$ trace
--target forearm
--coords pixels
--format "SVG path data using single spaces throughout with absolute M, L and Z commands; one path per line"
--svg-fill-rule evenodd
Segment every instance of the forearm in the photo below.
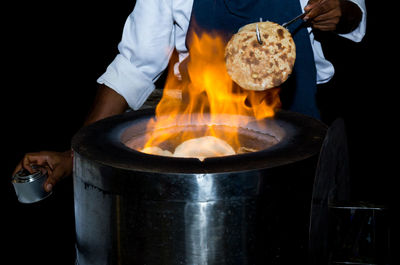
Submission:
M 351 32 L 358 27 L 359 23 L 361 22 L 362 16 L 362 12 L 358 6 L 358 5 L 350 1 L 346 0 L 345 0 L 340 1 L 340 2 L 342 14 L 339 22 L 337 26 L 336 31 L 338 33 L 343 34 Z
M 112 89 L 103 84 L 99 86 L 94 102 L 87 118 L 84 124 L 85 126 L 90 124 L 98 120 L 114 115 L 120 114 L 124 112 L 124 111 L 128 109 L 128 105 L 124 98 Z

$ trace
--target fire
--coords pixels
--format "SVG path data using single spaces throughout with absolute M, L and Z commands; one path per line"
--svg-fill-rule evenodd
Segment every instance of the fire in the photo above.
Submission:
M 190 51 L 190 59 L 187 65 L 188 76 L 179 81 L 173 73 L 173 67 L 169 67 L 169 71 L 162 98 L 157 106 L 155 119 L 150 120 L 148 127 L 149 136 L 143 148 L 150 148 L 161 144 L 166 141 L 171 141 L 173 136 L 181 138 L 172 140 L 179 143 L 198 137 L 191 129 L 178 134 L 169 132 L 165 129 L 174 126 L 185 126 L 189 124 L 201 124 L 207 127 L 202 136 L 212 136 L 226 140 L 236 151 L 241 147 L 238 138 L 237 128 L 245 126 L 251 120 L 258 120 L 273 116 L 275 108 L 279 107 L 279 89 L 272 89 L 262 92 L 246 91 L 234 84 L 226 70 L 224 55 L 225 51 L 225 43 L 219 35 L 203 33 L 201 36 L 193 35 Z M 216 125 L 221 124 L 221 118 L 229 116 L 229 129 L 222 133 L 215 129 Z

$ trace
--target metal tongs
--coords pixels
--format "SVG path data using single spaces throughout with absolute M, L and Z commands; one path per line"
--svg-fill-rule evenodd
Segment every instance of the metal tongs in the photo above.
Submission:
M 300 19 L 304 18 L 308 13 L 309 12 L 305 12 L 297 16 L 291 20 L 282 24 L 282 26 L 286 28 L 293 23 Z
M 300 19 L 304 18 L 309 12 L 310 11 L 302 13 L 289 21 L 282 24 L 282 26 L 286 28 L 293 23 Z M 260 45 L 264 44 L 263 43 L 259 29 L 258 24 L 256 24 L 256 32 L 257 40 Z M 262 18 L 260 18 L 260 22 L 262 22 Z

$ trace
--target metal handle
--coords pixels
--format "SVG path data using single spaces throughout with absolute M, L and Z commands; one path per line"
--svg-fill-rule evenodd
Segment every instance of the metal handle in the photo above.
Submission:
M 291 20 L 287 22 L 282 24 L 282 26 L 286 28 L 291 24 L 295 22 L 300 19 L 304 18 L 308 13 L 309 12 L 305 12 L 301 14 Z

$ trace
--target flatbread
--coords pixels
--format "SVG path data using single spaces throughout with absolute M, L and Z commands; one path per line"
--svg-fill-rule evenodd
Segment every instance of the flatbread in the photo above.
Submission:
M 141 150 L 141 152 L 149 154 L 165 156 L 173 156 L 173 155 L 170 151 L 161 149 L 160 147 L 156 146 L 149 146 L 151 147 L 147 147 Z
M 202 161 L 208 157 L 214 157 L 232 155 L 236 154 L 233 148 L 225 141 L 221 139 L 211 136 L 203 136 L 205 137 L 194 138 L 183 142 L 177 146 L 174 152 L 173 156 L 178 157 L 192 157 L 197 158 Z
M 236 153 L 233 148 L 225 141 L 221 139 L 211 136 L 205 136 L 203 137 L 195 138 L 187 140 L 178 145 L 175 149 L 174 153 L 169 152 L 171 151 L 161 149 L 160 147 L 156 146 L 146 147 L 140 151 L 149 154 L 164 156 L 180 157 L 189 158 L 197 158 L 202 161 L 208 157 L 213 157 L 231 155 L 237 154 Z
M 279 86 L 288 78 L 292 71 L 296 57 L 296 49 L 295 44 L 289 31 L 285 28 L 274 22 L 260 22 L 246 25 L 240 29 L 238 33 L 234 34 L 227 44 L 225 51 L 225 58 L 227 71 L 231 78 L 235 82 L 244 89 L 260 91 Z M 262 44 L 258 42 L 256 34 L 256 23 L 259 28 Z

